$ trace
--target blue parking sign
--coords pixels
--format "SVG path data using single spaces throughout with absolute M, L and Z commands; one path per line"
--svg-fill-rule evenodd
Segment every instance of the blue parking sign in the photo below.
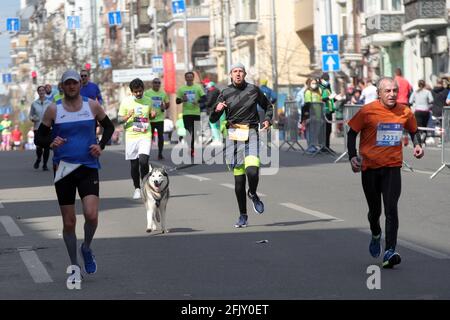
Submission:
M 173 14 L 184 13 L 185 11 L 185 1 L 183 0 L 173 0 L 172 3 L 172 10 Z
M 67 16 L 67 27 L 69 30 L 73 30 L 80 29 L 80 16 Z
M 20 19 L 18 18 L 7 18 L 6 21 L 6 27 L 7 31 L 18 32 L 20 29 Z
M 108 13 L 108 17 L 109 25 L 111 26 L 120 25 L 122 24 L 121 17 L 121 12 L 119 11 L 113 11 Z

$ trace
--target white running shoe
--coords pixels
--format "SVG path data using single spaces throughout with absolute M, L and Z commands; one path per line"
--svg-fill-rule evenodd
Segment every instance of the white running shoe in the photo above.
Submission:
M 133 199 L 141 199 L 141 190 L 138 188 L 136 188 L 134 193 L 133 195 Z

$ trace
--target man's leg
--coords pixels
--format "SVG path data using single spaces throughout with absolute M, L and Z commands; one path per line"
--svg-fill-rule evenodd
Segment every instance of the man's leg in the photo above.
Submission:
M 130 160 L 130 169 L 131 175 L 135 189 L 139 189 L 140 187 L 140 182 L 139 163 L 139 159 L 132 159 L 134 160 Z
M 99 181 L 98 170 L 93 168 L 81 167 L 79 174 L 78 184 L 77 184 L 79 196 L 82 201 L 84 218 L 85 218 L 84 229 L 84 241 L 80 248 L 80 249 L 84 262 L 85 271 L 89 274 L 95 273 L 97 269 L 97 265 L 94 256 L 90 247 L 98 224 L 99 191 Z
M 183 116 L 184 126 L 188 134 L 187 135 L 187 142 L 190 147 L 190 150 L 191 154 L 193 153 L 194 149 L 194 144 L 195 140 L 194 133 L 194 121 L 193 116 L 186 115 L 188 116 Z
M 75 230 L 76 226 L 76 222 L 75 205 L 61 205 L 60 208 L 62 216 L 63 222 L 63 238 L 71 261 L 71 265 L 75 265 L 79 266 L 77 258 L 77 239 Z
M 382 179 L 382 189 L 384 208 L 386 218 L 385 225 L 386 239 L 385 250 L 391 249 L 395 250 L 397 242 L 397 236 L 399 223 L 398 216 L 398 202 L 401 192 L 401 168 L 383 168 L 384 172 Z
M 138 159 L 140 171 L 140 179 L 142 180 L 149 172 L 149 155 L 145 154 L 139 154 L 139 159 Z M 139 183 L 140 185 L 140 182 Z
M 160 121 L 162 122 L 158 122 L 154 123 L 158 131 L 158 159 L 162 159 L 162 154 L 164 143 L 164 122 Z
M 379 177 L 379 169 L 369 169 L 362 172 L 361 176 L 363 189 L 367 202 L 369 208 L 368 217 L 372 234 L 372 236 L 377 236 L 381 234 L 381 229 L 379 220 L 381 215 L 381 182 Z
M 50 152 L 50 148 L 44 148 L 43 151 L 43 167 L 47 167 L 47 163 L 49 158 Z
M 59 181 L 55 183 L 55 188 L 61 212 L 63 223 L 63 237 L 70 259 L 72 265 L 78 265 L 77 254 L 77 240 L 75 231 L 76 225 L 75 200 L 76 192 L 76 185 L 74 178 L 78 169 L 73 172 Z
M 239 228 L 247 226 L 248 217 L 247 213 L 246 192 L 246 178 L 244 165 L 241 165 L 234 168 L 235 189 L 235 193 L 238 204 L 240 214 L 238 222 L 235 225 L 235 227 Z

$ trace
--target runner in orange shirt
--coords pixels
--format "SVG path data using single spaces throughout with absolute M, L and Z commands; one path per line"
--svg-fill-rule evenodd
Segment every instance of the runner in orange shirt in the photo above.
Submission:
M 401 141 L 403 129 L 408 131 L 414 144 L 414 156 L 419 159 L 423 157 L 424 152 L 421 146 L 420 135 L 418 134 L 416 120 L 410 108 L 397 102 L 398 90 L 398 85 L 393 78 L 381 78 L 378 85 L 378 100 L 364 106 L 348 123 L 350 127 L 347 144 L 350 162 L 353 172 L 358 172 L 362 170 L 362 185 L 369 208 L 368 218 L 372 235 L 369 247 L 370 254 L 375 258 L 381 255 L 381 229 L 379 220 L 381 215 L 381 195 L 383 199 L 386 220 L 385 230 L 386 234 L 385 252 L 383 259 L 383 268 L 390 268 L 401 262 L 401 257 L 395 250 L 397 241 L 398 221 L 398 202 L 401 191 L 401 169 L 403 160 L 402 145 Z M 356 137 L 360 132 L 360 156 L 357 156 L 356 145 Z

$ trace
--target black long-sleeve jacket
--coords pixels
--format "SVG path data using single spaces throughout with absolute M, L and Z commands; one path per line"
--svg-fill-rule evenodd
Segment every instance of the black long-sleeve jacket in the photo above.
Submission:
M 271 122 L 273 114 L 273 107 L 272 105 L 260 89 L 256 86 L 250 83 L 244 82 L 243 85 L 238 87 L 232 84 L 223 90 L 219 96 L 210 116 L 210 120 L 212 123 L 217 122 L 224 111 L 226 113 L 227 124 L 249 124 L 251 128 L 257 128 L 259 125 L 259 117 L 257 109 L 258 104 L 265 112 L 265 120 Z M 216 105 L 221 102 L 224 102 L 228 106 L 220 112 L 215 111 Z

